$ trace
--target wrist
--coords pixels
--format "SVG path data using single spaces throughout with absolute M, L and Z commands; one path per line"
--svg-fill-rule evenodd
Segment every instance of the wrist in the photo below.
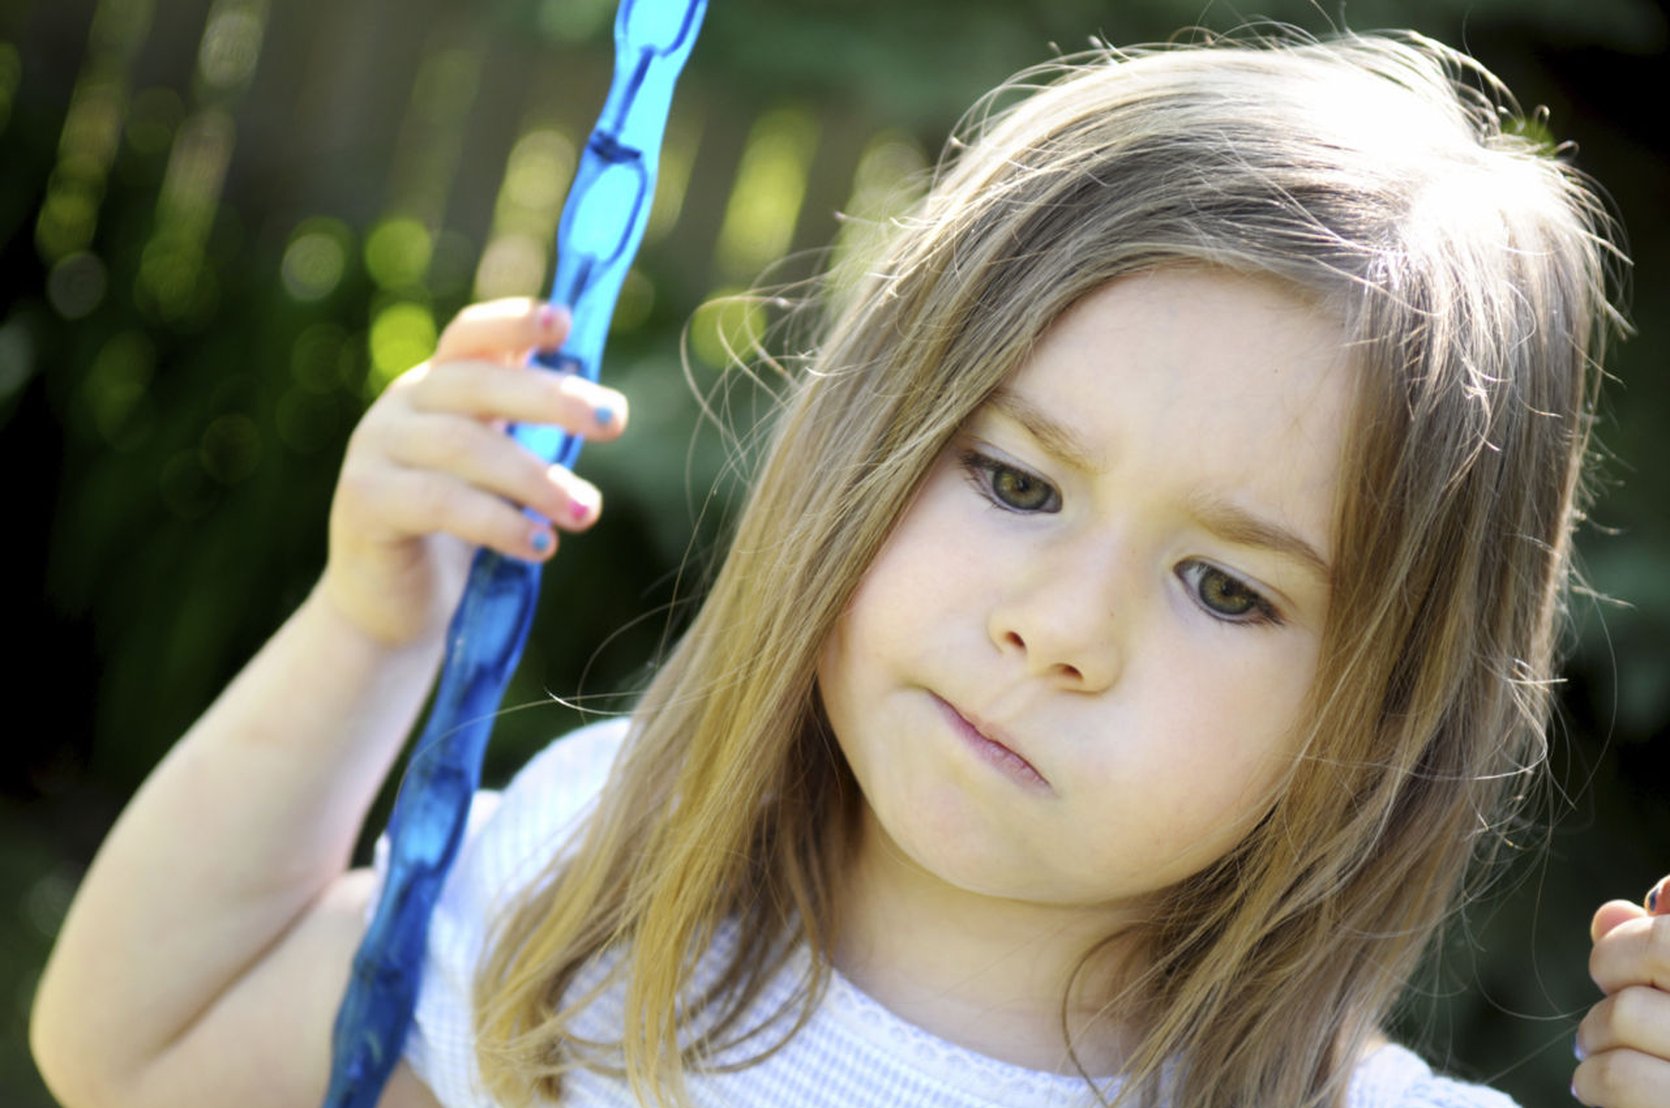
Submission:
M 346 653 L 344 662 L 350 665 L 357 663 L 379 667 L 400 662 L 426 664 L 438 661 L 444 646 L 445 621 L 432 621 L 433 626 L 418 631 L 408 626 L 396 627 L 370 613 L 363 612 L 352 591 L 341 588 L 328 573 L 319 580 L 297 612 L 299 619 L 316 627 L 317 633 Z

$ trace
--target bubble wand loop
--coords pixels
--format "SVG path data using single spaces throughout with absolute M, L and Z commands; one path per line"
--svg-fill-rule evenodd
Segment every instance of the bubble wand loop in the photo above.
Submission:
M 476 790 L 491 722 L 525 641 L 538 595 L 538 566 L 482 548 L 475 557 L 463 596 L 449 626 L 447 652 L 431 713 L 400 787 L 388 829 L 390 856 L 382 897 L 353 963 L 352 975 L 336 1019 L 326 1108 L 374 1108 L 399 1057 L 413 1017 L 430 916 L 460 842 L 471 798 Z M 616 57 L 614 77 L 601 115 L 583 151 L 558 229 L 559 252 L 550 301 L 571 306 L 573 325 L 561 351 L 535 356 L 543 366 L 597 379 L 607 332 L 622 282 L 640 244 L 652 201 L 660 148 L 675 83 L 699 30 L 707 0 L 621 0 L 615 23 Z M 510 432 L 524 445 L 552 463 L 573 467 L 582 439 L 554 428 L 520 424 Z

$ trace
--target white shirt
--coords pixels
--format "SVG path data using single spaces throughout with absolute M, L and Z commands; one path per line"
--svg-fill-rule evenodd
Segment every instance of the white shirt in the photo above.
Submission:
M 475 972 L 485 953 L 491 922 L 519 892 L 536 879 L 588 818 L 628 727 L 625 718 L 588 726 L 550 745 L 526 765 L 503 793 L 481 792 L 472 807 L 467 837 L 434 911 L 414 1025 L 404 1049 L 407 1060 L 445 1108 L 495 1108 L 482 1089 L 474 1052 L 471 1001 Z M 926 1108 L 1061 1108 L 1098 1103 L 1083 1078 L 1025 1069 L 969 1051 L 902 1020 L 836 973 L 810 1022 L 780 1050 L 761 1063 L 733 1073 L 695 1074 L 688 1079 L 692 1099 L 703 1108 L 846 1108 L 850 1106 L 899 1105 Z M 1348 1108 L 1513 1108 L 1513 1101 L 1498 1092 L 1436 1076 L 1418 1057 L 1397 1045 L 1375 1051 L 1352 1075 Z M 582 1070 L 565 1079 L 564 1103 L 588 1107 L 636 1108 L 625 1081 Z M 811 955 L 801 949 L 758 996 L 744 1026 L 762 1024 L 791 995 Z M 584 1012 L 575 1031 L 589 1038 L 617 1040 L 624 1013 L 624 989 L 617 986 Z M 699 969 L 716 969 L 736 934 L 723 930 Z M 580 989 L 606 973 L 607 961 L 582 969 L 573 986 Z M 377 870 L 384 869 L 385 844 L 379 843 Z

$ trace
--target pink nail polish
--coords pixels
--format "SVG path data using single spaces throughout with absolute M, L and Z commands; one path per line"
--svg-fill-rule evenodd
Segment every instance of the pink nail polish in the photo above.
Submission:
M 570 502 L 569 509 L 571 518 L 576 522 L 582 522 L 589 517 L 592 511 L 592 506 L 584 501 L 575 500 Z
M 555 328 L 557 317 L 557 309 L 551 303 L 544 303 L 537 311 L 537 327 L 543 332 L 548 332 Z

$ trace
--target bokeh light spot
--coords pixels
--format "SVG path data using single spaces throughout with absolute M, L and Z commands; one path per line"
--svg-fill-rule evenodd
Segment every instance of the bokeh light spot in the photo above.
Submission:
M 121 83 L 107 74 L 87 72 L 78 80 L 60 137 L 58 172 L 89 181 L 101 181 L 109 169 L 117 149 L 125 106 L 126 95 Z
M 157 354 L 154 344 L 141 330 L 126 330 L 113 336 L 101 347 L 82 386 L 83 398 L 97 432 L 109 445 L 120 448 L 135 445 L 150 422 L 134 418 L 149 408 L 146 396 L 154 375 Z
M 789 247 L 805 193 L 810 162 L 817 145 L 818 127 L 809 113 L 798 109 L 777 109 L 761 117 L 750 132 L 715 249 L 716 261 L 721 273 L 732 280 L 751 279 L 761 268 L 783 255 Z
M 39 934 L 49 938 L 56 936 L 69 909 L 77 884 L 73 876 L 60 868 L 45 873 L 30 886 L 24 898 L 24 914 Z
M 843 289 L 860 274 L 867 272 L 875 255 L 890 241 L 890 220 L 904 212 L 926 187 L 928 160 L 924 152 L 914 140 L 900 132 L 884 131 L 867 142 L 855 169 L 851 194 L 842 210 L 844 216 L 836 241 L 836 264 L 833 269 L 835 287 Z
M 294 232 L 281 262 L 281 278 L 286 289 L 294 299 L 305 302 L 315 302 L 328 296 L 339 286 L 345 270 L 351 234 L 345 224 L 333 219 L 315 218 L 301 223 Z
M 256 67 L 264 33 L 264 18 L 254 10 L 233 10 L 223 10 L 212 17 L 201 41 L 199 56 L 199 71 L 206 84 L 216 89 L 232 89 L 246 84 Z
M 101 303 L 107 290 L 107 273 L 103 262 L 93 254 L 81 250 L 62 258 L 53 266 L 48 276 L 46 287 L 48 300 L 61 317 L 68 320 L 77 320 L 86 317 Z
M 4 402 L 21 389 L 35 371 L 35 343 L 27 324 L 23 318 L 15 314 L 0 325 L 0 402 Z
M 426 227 L 417 220 L 407 217 L 391 217 L 380 222 L 367 237 L 364 250 L 365 264 L 374 281 L 384 289 L 399 289 L 414 286 L 420 283 L 428 267 L 432 251 L 432 239 Z
M 102 198 L 102 186 L 67 177 L 62 172 L 54 172 L 48 186 L 48 191 L 39 213 L 36 228 L 36 242 L 41 256 L 49 262 L 85 248 L 91 241 L 99 204 Z
M 740 291 L 732 289 L 716 291 L 694 313 L 689 326 L 690 346 L 700 361 L 714 369 L 724 369 L 740 362 L 750 361 L 757 346 L 763 338 L 766 324 L 766 312 L 761 304 Z
M 218 298 L 218 287 L 213 273 L 204 267 L 201 252 L 190 243 L 173 237 L 160 235 L 147 244 L 142 254 L 135 292 L 139 302 L 149 307 L 163 320 L 183 326 L 195 325 L 207 319 L 212 313 Z
M 409 302 L 400 302 L 383 309 L 373 321 L 369 336 L 371 371 L 367 379 L 367 391 L 372 395 L 379 393 L 398 375 L 428 358 L 435 349 L 438 333 L 433 316 L 426 306 Z
M 546 268 L 546 244 L 525 235 L 509 234 L 495 239 L 483 253 L 476 272 L 475 295 L 476 299 L 494 299 L 510 296 L 533 296 L 540 292 Z
M 517 143 L 510 157 L 500 203 L 504 202 L 541 214 L 558 210 L 565 194 L 576 165 L 573 145 L 562 133 L 552 130 L 537 130 L 524 135 Z

